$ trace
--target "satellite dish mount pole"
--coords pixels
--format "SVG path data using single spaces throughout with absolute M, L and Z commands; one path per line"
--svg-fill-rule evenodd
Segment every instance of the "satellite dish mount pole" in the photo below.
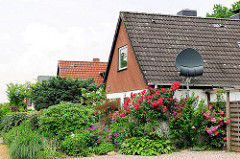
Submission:
M 189 98 L 190 94 L 189 96 L 190 89 L 189 88 L 189 84 L 191 80 L 191 77 L 187 77 L 186 79 L 187 87 L 187 98 Z

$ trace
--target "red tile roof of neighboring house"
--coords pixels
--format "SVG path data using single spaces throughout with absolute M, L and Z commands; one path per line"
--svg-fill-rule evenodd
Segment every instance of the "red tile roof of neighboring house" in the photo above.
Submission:
M 86 80 L 86 79 L 94 77 L 95 84 L 99 85 L 99 84 L 103 83 L 103 81 L 107 64 L 107 62 L 99 62 L 101 61 L 97 58 L 94 58 L 93 61 L 58 61 L 58 70 L 57 75 L 63 77 L 67 77 L 67 78 L 71 77 L 73 79 L 80 78 L 78 79 Z

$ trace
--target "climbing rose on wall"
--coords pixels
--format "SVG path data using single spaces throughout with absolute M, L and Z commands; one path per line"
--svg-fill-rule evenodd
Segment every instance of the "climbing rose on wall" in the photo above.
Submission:
M 217 101 L 213 103 L 214 104 L 207 106 L 206 104 L 204 110 L 202 113 L 205 118 L 206 125 L 205 130 L 208 135 L 208 139 L 209 143 L 208 144 L 216 148 L 222 148 L 226 146 L 226 135 L 225 130 L 226 132 L 226 125 L 231 121 L 226 117 L 224 116 L 225 114 L 223 110 L 225 108 L 225 104 L 224 102 L 222 93 L 224 93 L 220 90 L 216 93 L 217 99 Z

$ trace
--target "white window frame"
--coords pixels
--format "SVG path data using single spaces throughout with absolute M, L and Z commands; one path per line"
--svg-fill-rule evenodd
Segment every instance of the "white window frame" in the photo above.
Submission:
M 127 69 L 127 64 L 126 67 L 121 67 L 121 54 L 125 49 L 126 53 L 126 60 L 127 62 L 128 49 L 127 45 L 123 46 L 118 49 L 118 68 L 119 72 L 121 70 Z

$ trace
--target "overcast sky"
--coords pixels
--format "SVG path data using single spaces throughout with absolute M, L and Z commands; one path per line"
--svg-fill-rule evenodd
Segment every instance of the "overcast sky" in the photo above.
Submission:
M 221 4 L 228 7 L 238 0 L 0 0 L 0 89 L 0 103 L 8 101 L 6 94 L 6 84 L 11 83 L 23 83 L 27 81 L 35 82 L 38 75 L 50 75 L 55 76 L 57 72 L 57 66 L 58 60 L 90 61 L 94 58 L 100 58 L 101 61 L 107 61 L 110 51 L 112 41 L 119 14 L 119 11 L 132 11 L 154 13 L 171 14 L 175 15 L 179 11 L 186 8 L 197 10 L 198 16 L 205 17 L 207 12 L 211 12 L 214 4 Z

